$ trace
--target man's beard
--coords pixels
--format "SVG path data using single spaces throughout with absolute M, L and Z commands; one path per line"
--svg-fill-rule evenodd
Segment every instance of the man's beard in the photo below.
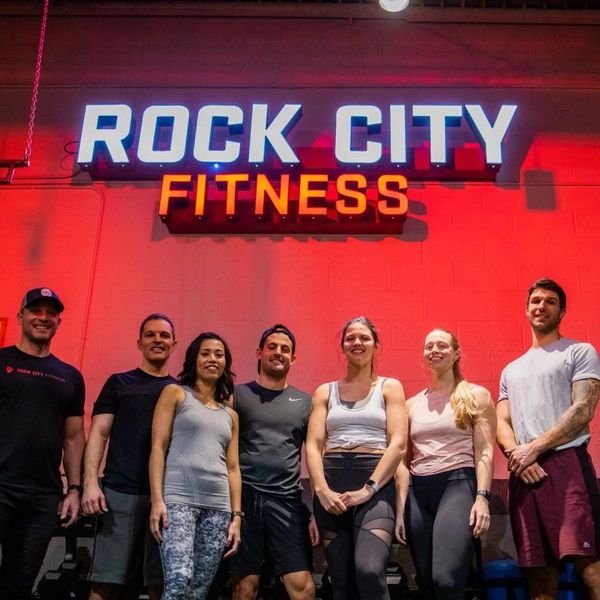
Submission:
M 560 316 L 548 321 L 542 325 L 536 325 L 532 324 L 533 329 L 537 332 L 545 335 L 557 329 L 561 320 Z
M 268 366 L 269 365 L 265 365 L 261 367 L 261 369 L 263 374 L 267 375 L 273 379 L 280 380 L 285 380 L 287 377 L 289 371 L 289 367 L 282 369 L 273 369 Z

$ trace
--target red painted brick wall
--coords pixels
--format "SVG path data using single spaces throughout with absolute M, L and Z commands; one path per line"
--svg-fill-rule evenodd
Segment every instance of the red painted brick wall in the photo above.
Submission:
M 87 378 L 89 407 L 107 375 L 137 364 L 136 336 L 139 322 L 149 311 L 165 311 L 175 319 L 181 346 L 171 369 L 177 372 L 187 342 L 201 330 L 214 329 L 230 340 L 239 381 L 254 377 L 254 350 L 261 329 L 280 320 L 298 332 L 298 359 L 291 380 L 306 390 L 341 375 L 343 368 L 336 336 L 344 320 L 361 313 L 370 316 L 380 328 L 384 346 L 378 362 L 380 373 L 401 378 L 410 396 L 426 384 L 419 353 L 424 335 L 436 325 L 454 330 L 462 343 L 465 375 L 496 393 L 502 366 L 528 348 L 529 334 L 524 316 L 525 290 L 533 280 L 545 274 L 561 281 L 570 297 L 563 333 L 600 345 L 600 321 L 597 310 L 600 287 L 600 111 L 600 27 L 404 23 L 387 20 L 358 21 L 303 19 L 196 19 L 189 17 L 62 17 L 50 17 L 32 167 L 18 172 L 12 185 L 1 187 L 0 317 L 9 317 L 5 342 L 13 343 L 18 333 L 14 317 L 24 288 L 42 284 L 57 287 L 68 307 L 54 347 L 57 354 L 79 365 Z M 137 107 L 159 102 L 198 105 L 214 100 L 240 103 L 297 101 L 314 108 L 302 141 L 310 144 L 325 135 L 336 107 L 346 103 L 480 103 L 492 107 L 514 102 L 520 106 L 505 143 L 505 162 L 495 183 L 409 182 L 410 215 L 401 236 L 171 236 L 157 216 L 159 182 L 93 182 L 85 175 L 75 175 L 74 150 L 86 102 L 128 102 Z M 18 156 L 23 146 L 37 25 L 35 18 L 5 16 L 0 22 L 0 55 L 7 57 L 0 81 L 0 156 Z M 600 437 L 596 420 L 593 454 L 600 467 Z M 504 459 L 497 457 L 496 477 L 505 477 Z

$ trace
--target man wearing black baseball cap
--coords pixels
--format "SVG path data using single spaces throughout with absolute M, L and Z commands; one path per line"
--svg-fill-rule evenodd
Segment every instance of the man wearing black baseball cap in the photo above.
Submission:
M 35 304 L 39 304 L 42 299 L 52 304 L 56 307 L 58 315 L 64 311 L 64 305 L 56 293 L 52 290 L 48 288 L 35 288 L 26 292 L 21 303 L 20 310 L 22 313 L 23 309 Z
M 23 298 L 17 318 L 21 331 L 20 341 L 15 345 L 0 350 L 0 545 L 2 549 L 2 562 L 0 566 L 0 599 L 5 600 L 24 600 L 30 598 L 32 587 L 57 522 L 57 513 L 62 525 L 69 528 L 76 520 L 79 512 L 82 456 L 85 442 L 83 426 L 84 384 L 81 372 L 52 355 L 50 351 L 51 342 L 59 327 L 64 306 L 56 292 L 43 287 L 29 290 Z M 67 480 L 67 490 L 64 496 L 60 472 L 61 458 Z

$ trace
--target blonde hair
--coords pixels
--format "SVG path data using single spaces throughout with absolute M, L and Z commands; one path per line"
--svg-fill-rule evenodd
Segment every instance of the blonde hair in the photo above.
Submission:
M 453 390 L 450 399 L 450 405 L 453 411 L 457 427 L 461 429 L 465 429 L 473 424 L 481 412 L 477 406 L 477 401 L 469 383 L 462 374 L 460 367 L 460 355 L 453 364 L 452 368 L 454 380 Z M 452 348 L 456 351 L 460 351 L 460 347 L 457 338 L 452 332 L 437 327 L 434 331 L 440 331 L 449 334 Z

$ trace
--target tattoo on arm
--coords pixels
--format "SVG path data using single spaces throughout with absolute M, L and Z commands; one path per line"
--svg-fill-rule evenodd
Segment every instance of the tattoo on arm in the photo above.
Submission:
M 572 387 L 572 405 L 562 416 L 557 424 L 562 430 L 563 436 L 569 440 L 576 438 L 583 428 L 592 420 L 600 393 L 600 381 L 593 379 L 588 379 L 575 382 Z

